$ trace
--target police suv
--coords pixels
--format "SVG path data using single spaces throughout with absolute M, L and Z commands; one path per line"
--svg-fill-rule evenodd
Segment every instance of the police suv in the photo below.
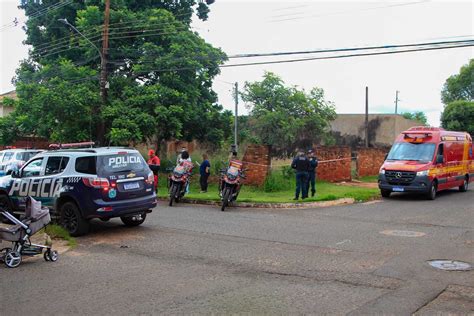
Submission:
M 106 148 L 62 149 L 44 152 L 37 155 L 25 164 L 19 171 L 15 171 L 11 175 L 0 178 L 0 207 L 7 208 L 17 214 L 21 214 L 25 207 L 26 196 L 30 196 L 38 200 L 51 209 L 51 214 L 57 218 L 73 237 L 88 233 L 90 219 L 97 218 L 106 221 L 111 218 L 120 217 L 123 223 L 128 226 L 137 226 L 145 222 L 146 216 L 157 204 L 154 186 L 154 175 L 138 151 L 133 149 L 111 147 Z

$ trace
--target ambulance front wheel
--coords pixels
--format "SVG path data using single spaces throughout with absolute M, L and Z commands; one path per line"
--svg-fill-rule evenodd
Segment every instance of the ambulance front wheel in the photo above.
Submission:
M 389 190 L 381 190 L 381 193 L 382 197 L 387 198 L 389 198 L 391 194 L 391 191 Z
M 430 200 L 435 200 L 437 195 L 437 182 L 435 179 L 431 184 L 429 188 L 429 189 L 427 197 Z

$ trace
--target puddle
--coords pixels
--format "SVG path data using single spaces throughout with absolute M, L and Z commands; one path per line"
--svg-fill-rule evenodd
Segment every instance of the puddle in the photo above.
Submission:
M 473 268 L 472 267 L 469 263 L 461 261 L 453 260 L 444 259 L 440 260 L 432 260 L 428 261 L 428 264 L 433 267 L 437 269 L 448 271 L 469 271 Z
M 426 233 L 420 232 L 411 231 L 393 230 L 386 230 L 379 232 L 382 234 L 390 236 L 405 237 L 421 237 L 426 235 Z

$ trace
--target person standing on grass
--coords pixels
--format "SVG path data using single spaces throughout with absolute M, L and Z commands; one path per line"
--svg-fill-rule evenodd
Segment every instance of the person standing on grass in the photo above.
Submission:
M 208 159 L 208 154 L 204 154 L 202 155 L 203 161 L 200 165 L 200 179 L 201 193 L 205 193 L 207 192 L 208 184 L 208 179 L 210 175 L 210 167 L 211 167 L 210 163 Z
M 156 155 L 154 150 L 152 149 L 150 149 L 148 153 L 148 159 L 147 163 L 152 171 L 154 175 L 154 183 L 155 191 L 157 191 L 158 187 L 158 172 L 160 168 L 160 160 L 158 156 Z
M 296 189 L 295 196 L 294 200 L 299 200 L 300 190 L 302 194 L 302 200 L 308 197 L 307 191 L 308 187 L 307 182 L 308 184 L 308 171 L 310 167 L 310 163 L 304 152 L 300 151 L 296 157 L 292 161 L 291 167 L 296 170 Z
M 307 190 L 308 194 L 311 187 L 311 196 L 314 197 L 316 192 L 316 186 L 315 182 L 316 176 L 316 169 L 318 165 L 318 160 L 313 150 L 309 150 L 308 153 L 309 160 L 310 166 L 308 170 L 308 179 Z

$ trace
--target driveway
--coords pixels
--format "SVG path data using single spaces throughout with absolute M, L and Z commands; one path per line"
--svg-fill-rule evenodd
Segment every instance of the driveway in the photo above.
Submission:
M 94 223 L 92 234 L 78 239 L 79 247 L 62 255 L 58 263 L 47 263 L 40 259 L 27 259 L 18 269 L 10 270 L 0 266 L 0 308 L 7 314 L 144 314 L 265 313 L 354 314 L 361 315 L 382 313 L 399 315 L 444 313 L 465 314 L 474 311 L 474 271 L 456 272 L 437 270 L 426 263 L 433 259 L 456 259 L 474 264 L 474 189 L 462 194 L 454 190 L 441 193 L 436 201 L 427 201 L 419 197 L 395 195 L 390 199 L 379 202 L 327 208 L 283 210 L 229 208 L 225 213 L 214 206 L 180 205 L 171 207 L 160 203 L 141 228 L 125 228 L 116 220 Z

